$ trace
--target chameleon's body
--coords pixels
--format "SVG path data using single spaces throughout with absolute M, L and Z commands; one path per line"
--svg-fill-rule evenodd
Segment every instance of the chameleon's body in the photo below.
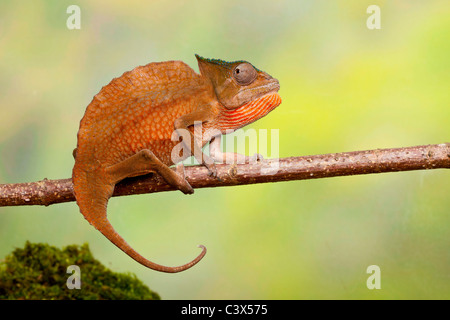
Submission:
M 242 61 L 229 63 L 219 60 L 204 59 L 197 56 L 201 74 L 195 72 L 185 63 L 178 61 L 170 61 L 150 64 L 136 68 L 113 80 L 98 93 L 87 108 L 79 128 L 77 148 L 74 152 L 75 164 L 73 171 L 73 182 L 76 199 L 81 212 L 88 221 L 118 247 L 138 262 L 152 269 L 164 272 L 178 272 L 188 269 L 199 261 L 207 251 L 204 247 L 201 254 L 191 262 L 179 267 L 165 267 L 149 261 L 132 249 L 114 230 L 107 218 L 106 209 L 108 200 L 112 195 L 116 183 L 125 178 L 155 172 L 159 174 L 170 184 L 175 186 L 186 194 L 194 191 L 179 170 L 175 171 L 169 168 L 173 163 L 171 155 L 174 147 L 181 142 L 171 140 L 174 130 L 181 136 L 184 128 L 193 137 L 187 148 L 191 154 L 185 154 L 184 158 L 194 154 L 204 156 L 198 160 L 215 176 L 215 167 L 211 158 L 202 154 L 201 147 L 210 141 L 219 140 L 218 132 L 224 134 L 229 129 L 235 130 L 262 117 L 282 102 L 277 92 L 279 88 L 278 81 L 267 74 Z M 193 136 L 193 124 L 198 121 L 202 123 L 202 137 Z M 214 148 L 220 157 L 224 155 Z

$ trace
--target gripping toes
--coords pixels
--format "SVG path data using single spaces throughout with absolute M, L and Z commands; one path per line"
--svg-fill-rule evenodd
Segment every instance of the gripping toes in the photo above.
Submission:
M 178 187 L 180 191 L 181 191 L 185 194 L 193 194 L 194 192 L 194 190 L 187 180 L 186 181 L 185 174 L 184 165 L 181 163 L 176 166 L 176 171 L 179 177 Z

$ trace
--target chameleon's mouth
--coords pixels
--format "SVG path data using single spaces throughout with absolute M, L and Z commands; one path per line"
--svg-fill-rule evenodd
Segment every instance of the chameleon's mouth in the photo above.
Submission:
M 272 78 L 269 82 L 263 85 L 257 87 L 244 89 L 243 92 L 247 93 L 249 92 L 251 96 L 256 97 L 261 97 L 270 94 L 276 93 L 280 89 L 280 85 L 278 80 L 274 78 Z
M 257 86 L 241 87 L 238 93 L 231 99 L 224 101 L 220 101 L 226 109 L 232 110 L 242 106 L 250 102 L 261 98 L 267 95 L 276 94 L 280 88 L 278 80 L 267 75 L 268 76 L 264 79 L 264 83 Z
M 272 81 L 267 85 L 269 90 L 271 87 L 272 89 L 270 91 L 271 93 L 278 92 L 280 88 L 280 85 L 278 80 L 277 79 L 273 79 L 273 81 Z

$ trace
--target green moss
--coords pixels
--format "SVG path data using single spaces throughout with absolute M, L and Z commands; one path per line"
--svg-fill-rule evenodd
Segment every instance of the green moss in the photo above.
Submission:
M 27 242 L 23 248 L 16 249 L 0 263 L 0 299 L 160 299 L 159 295 L 151 290 L 132 274 L 115 273 L 108 269 L 93 257 L 87 244 L 81 246 L 73 245 L 67 246 L 62 250 L 46 244 L 35 244 Z M 66 284 L 68 278 L 72 276 L 72 272 L 66 273 L 69 265 L 77 265 L 80 269 L 80 289 L 69 289 Z

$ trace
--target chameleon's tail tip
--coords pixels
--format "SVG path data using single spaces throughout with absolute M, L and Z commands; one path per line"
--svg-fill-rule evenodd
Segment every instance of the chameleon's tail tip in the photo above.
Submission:
M 205 246 L 200 244 L 201 245 L 197 245 L 197 247 L 202 249 L 202 251 L 199 255 L 198 258 L 199 256 L 200 260 L 204 257 L 207 251 L 206 247 Z
M 203 245 L 197 245 L 197 247 L 202 249 L 202 251 L 194 260 L 187 264 L 179 268 L 169 268 L 173 270 L 169 271 L 170 272 L 177 272 L 186 270 L 192 267 L 200 261 L 205 255 L 207 251 L 206 247 Z

